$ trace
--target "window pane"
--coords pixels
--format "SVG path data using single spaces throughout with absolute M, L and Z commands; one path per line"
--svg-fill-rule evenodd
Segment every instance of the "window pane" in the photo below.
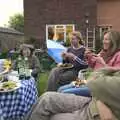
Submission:
M 54 34 L 55 29 L 54 26 L 49 26 L 48 29 L 48 39 L 53 40 L 54 35 L 55 33 Z
M 72 24 L 68 24 L 64 25 L 60 24 L 62 25 L 57 24 L 59 25 L 46 25 L 46 39 L 49 39 L 57 41 L 61 43 L 66 42 L 67 42 L 68 45 L 70 41 L 69 38 L 69 33 L 71 33 L 74 29 L 74 25 Z

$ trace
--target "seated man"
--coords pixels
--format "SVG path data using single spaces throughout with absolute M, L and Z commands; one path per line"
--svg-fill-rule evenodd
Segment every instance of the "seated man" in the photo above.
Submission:
M 68 120 L 66 119 L 73 120 L 116 120 L 120 119 L 120 108 L 119 104 L 120 100 L 120 70 L 118 69 L 115 70 L 106 68 L 107 69 L 104 69 L 94 72 L 88 82 L 87 85 L 90 89 L 92 93 L 93 98 L 92 99 L 87 97 L 78 96 L 71 94 L 67 94 L 52 92 L 48 92 L 42 95 L 38 101 L 38 103 L 34 107 L 32 113 L 29 118 L 29 120 Z

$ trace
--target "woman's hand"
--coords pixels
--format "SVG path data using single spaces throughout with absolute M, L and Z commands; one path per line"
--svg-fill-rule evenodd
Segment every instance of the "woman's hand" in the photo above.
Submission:
M 89 49 L 86 48 L 84 55 L 85 57 L 92 56 L 98 57 L 97 56 L 97 54 L 96 54 Z
M 59 67 L 64 63 L 59 63 L 58 62 L 57 67 Z
M 74 61 L 75 60 L 77 56 L 76 56 L 72 53 L 67 53 L 66 56 L 69 61 Z
M 106 64 L 104 60 L 100 55 L 101 54 L 96 54 L 91 51 L 92 50 L 86 49 L 84 57 L 85 56 L 86 57 L 91 56 L 95 58 L 93 59 L 97 59 L 95 60 L 103 65 L 107 65 Z
M 85 51 L 85 55 L 88 54 L 92 53 L 92 51 L 90 49 L 86 48 Z
M 62 56 L 63 59 L 66 59 L 67 57 L 67 52 L 62 52 L 61 56 Z
M 106 65 L 106 64 L 103 58 L 99 56 L 96 57 L 97 62 L 101 63 L 102 65 Z
M 77 57 L 72 53 L 64 52 L 60 55 L 64 58 L 62 59 L 66 59 L 66 58 L 70 60 L 73 60 Z
M 67 55 L 68 59 L 73 60 L 77 57 L 72 53 L 67 53 Z
M 98 100 L 97 102 L 97 106 L 100 116 L 101 120 L 114 120 L 114 116 L 113 116 L 112 112 L 105 104 Z

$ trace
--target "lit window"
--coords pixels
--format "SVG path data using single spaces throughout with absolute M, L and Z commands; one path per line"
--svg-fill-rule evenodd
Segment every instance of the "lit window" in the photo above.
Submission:
M 102 38 L 104 33 L 112 29 L 112 25 L 102 25 L 97 27 L 99 27 L 100 37 L 101 40 Z
M 46 40 L 51 39 L 49 40 L 54 40 L 58 42 L 63 43 L 69 41 L 69 33 L 73 31 L 74 31 L 75 27 L 74 24 L 68 24 L 64 25 L 62 24 L 58 24 L 56 25 L 46 25 Z

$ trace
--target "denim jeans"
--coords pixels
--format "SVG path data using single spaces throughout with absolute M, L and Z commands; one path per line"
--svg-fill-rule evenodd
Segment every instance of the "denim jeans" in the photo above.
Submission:
M 80 87 L 76 87 L 71 83 L 66 85 L 65 85 L 59 88 L 58 91 L 58 92 L 65 93 L 72 93 L 78 95 L 87 97 L 91 97 L 91 93 L 89 88 L 85 85 L 81 85 Z

